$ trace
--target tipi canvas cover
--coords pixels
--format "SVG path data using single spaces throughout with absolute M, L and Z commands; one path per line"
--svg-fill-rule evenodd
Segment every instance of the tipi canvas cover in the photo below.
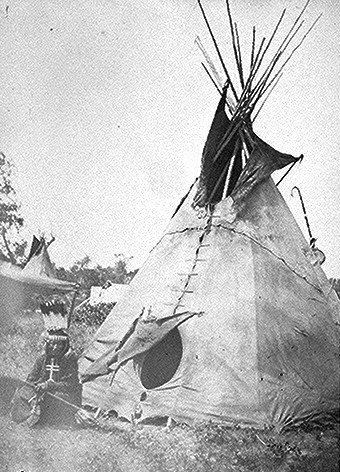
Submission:
M 99 331 L 81 363 L 82 372 L 91 366 L 91 362 L 103 355 L 108 367 L 114 368 L 122 363 L 110 387 L 108 375 L 84 384 L 83 394 L 85 403 L 117 410 L 120 415 L 130 418 L 137 406 L 143 410 L 143 416 L 166 415 L 180 420 L 213 419 L 255 426 L 283 425 L 338 409 L 339 378 L 338 333 L 333 317 L 337 317 L 338 303 L 321 268 L 313 263 L 313 254 L 277 188 L 270 180 L 257 187 L 243 212 L 232 224 L 228 223 L 228 210 L 225 199 L 217 205 L 212 218 L 199 219 L 191 207 L 193 190 L 171 222 L 165 234 Z M 144 314 L 120 349 L 117 361 L 111 364 L 114 349 L 143 309 Z
M 255 82 L 257 54 L 252 50 L 252 67 L 254 74 L 249 81 L 241 80 L 244 89 L 240 95 L 234 91 L 235 103 L 228 98 L 230 79 L 220 92 L 221 97 L 203 153 L 200 177 L 176 211 L 165 233 L 93 339 L 79 364 L 83 380 L 83 403 L 117 411 L 119 416 L 142 419 L 154 416 L 169 416 L 179 421 L 212 420 L 247 426 L 280 428 L 312 418 L 323 417 L 339 409 L 339 301 L 322 270 L 314 246 L 307 243 L 279 191 L 270 177 L 272 172 L 296 161 L 292 156 L 277 152 L 253 133 L 250 115 L 258 99 L 257 90 L 264 90 L 271 68 Z M 227 116 L 224 108 L 227 103 L 231 118 Z

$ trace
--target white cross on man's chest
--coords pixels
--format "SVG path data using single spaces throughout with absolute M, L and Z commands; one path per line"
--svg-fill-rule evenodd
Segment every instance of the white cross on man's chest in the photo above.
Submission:
M 53 378 L 53 374 L 59 372 L 60 368 L 58 364 L 55 364 L 55 361 L 53 357 L 51 360 L 51 363 L 46 365 L 46 369 L 49 373 L 49 379 L 47 380 L 54 380 Z

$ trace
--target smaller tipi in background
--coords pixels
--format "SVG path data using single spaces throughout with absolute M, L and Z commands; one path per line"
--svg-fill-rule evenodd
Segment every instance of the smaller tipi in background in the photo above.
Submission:
M 48 251 L 48 246 L 54 241 L 54 237 L 47 245 L 45 238 L 43 236 L 39 239 L 34 235 L 32 242 L 29 255 L 26 262 L 22 273 L 28 276 L 44 276 L 56 279 L 56 272 L 52 265 Z
M 40 306 L 38 299 L 50 297 L 54 295 L 64 295 L 75 291 L 77 284 L 57 279 L 54 269 L 49 256 L 46 242 L 43 237 L 39 239 L 33 236 L 31 248 L 27 261 L 23 269 L 8 263 L 0 263 L 0 319 L 5 323 L 8 318 L 15 315 L 20 315 L 24 309 Z

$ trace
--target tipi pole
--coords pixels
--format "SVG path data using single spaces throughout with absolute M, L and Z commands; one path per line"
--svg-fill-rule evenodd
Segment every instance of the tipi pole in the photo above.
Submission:
M 214 75 L 215 79 L 221 89 L 223 86 L 223 81 L 221 78 L 208 53 L 204 47 L 201 41 L 199 36 L 196 36 L 194 43 L 195 43 L 202 53 L 211 70 L 212 74 Z
M 231 192 L 228 193 L 232 174 L 235 165 L 236 157 L 236 153 L 234 152 L 231 160 L 229 166 L 226 179 L 225 181 L 222 197 L 224 200 Z
M 214 79 L 207 68 L 203 62 L 201 62 L 201 64 L 215 87 L 220 95 L 222 96 L 222 93 Z
M 275 80 L 279 74 L 281 74 L 286 64 L 297 48 L 293 50 L 293 51 L 288 58 L 274 75 L 268 85 L 267 83 L 270 76 L 276 66 L 278 62 L 286 51 L 292 41 L 298 33 L 302 26 L 303 26 L 303 20 L 296 30 L 289 39 L 286 44 L 284 44 L 288 37 L 290 33 L 289 32 L 281 46 L 276 53 L 269 64 L 252 93 L 253 97 L 255 97 L 253 103 L 253 107 L 255 107 L 258 101 Z
M 285 173 L 281 178 L 276 184 L 277 187 L 284 179 L 292 169 L 296 163 L 298 161 L 294 161 Z
M 240 144 L 238 139 L 235 144 L 235 147 L 232 155 L 225 164 L 224 168 L 216 183 L 215 184 L 215 185 L 212 192 L 211 191 L 210 197 L 208 203 L 211 203 L 212 199 L 215 194 L 217 190 L 217 189 L 225 176 L 227 169 L 228 169 L 227 164 L 230 164 L 233 158 L 236 157 L 238 150 L 239 152 L 239 148 Z M 225 186 L 229 184 L 227 181 Z
M 252 90 L 249 102 L 253 102 L 251 108 L 253 109 L 258 101 L 281 73 L 283 69 L 291 57 L 302 43 L 311 30 L 312 30 L 319 18 L 317 19 L 309 29 L 297 47 L 293 51 L 270 82 L 268 85 L 267 82 L 271 74 L 277 63 L 287 49 L 292 40 L 294 39 L 304 22 L 303 20 L 294 32 L 294 30 L 307 7 L 310 1 L 308 0 L 307 1 L 285 37 L 284 38 L 272 59 L 253 90 Z M 254 76 L 258 71 L 264 57 L 280 25 L 286 10 L 283 10 L 282 14 L 265 49 L 262 55 L 258 66 L 252 75 Z
M 260 50 L 258 51 L 257 56 L 255 60 L 253 65 L 254 65 L 253 69 L 250 73 L 249 78 L 251 78 L 251 82 L 252 82 L 259 69 L 268 50 L 279 28 L 284 16 L 286 12 L 284 9 L 276 25 L 272 34 L 269 39 L 268 43 L 263 51 L 260 56 Z M 271 62 L 270 64 L 263 75 L 259 82 L 254 89 L 251 94 L 253 96 L 255 91 L 258 87 L 259 83 L 261 83 L 263 77 L 267 74 L 270 68 Z M 264 41 L 262 41 L 261 45 L 263 46 Z M 275 60 L 275 55 L 274 58 Z M 255 66 L 256 63 L 256 68 Z
M 255 70 L 259 59 L 261 54 L 261 52 L 265 42 L 265 38 L 263 38 L 261 42 L 258 50 L 254 59 L 249 75 L 242 92 L 234 113 L 233 118 L 236 118 L 237 115 L 241 113 L 240 110 L 243 110 L 243 106 L 246 98 L 248 94 L 251 90 L 251 85 L 254 79 L 254 76 L 256 72 Z
M 242 56 L 241 52 L 240 39 L 237 26 L 237 25 L 236 21 L 234 26 L 235 28 L 236 39 L 236 43 L 238 54 L 240 66 L 240 78 L 242 89 L 244 88 L 244 77 L 242 61 Z
M 285 44 L 295 27 L 298 23 L 305 11 L 307 7 L 310 2 L 310 0 L 307 0 L 305 4 L 300 13 L 295 20 L 288 33 L 282 42 L 279 48 L 278 47 L 278 51 L 286 47 Z M 290 38 L 289 41 L 290 43 L 292 38 Z M 292 35 L 295 36 L 296 32 Z M 299 29 L 301 26 L 301 25 L 297 28 Z
M 256 44 L 256 28 L 257 27 L 253 26 L 252 47 L 251 50 L 250 69 L 250 74 L 252 69 L 254 61 L 255 48 Z
M 214 163 L 219 159 L 225 148 L 239 128 L 241 127 L 242 123 L 241 119 L 240 121 L 239 121 L 235 124 L 231 130 L 228 130 L 223 138 L 223 141 L 218 150 L 213 160 L 213 164 Z
M 266 102 L 273 91 L 277 85 L 283 74 L 282 72 L 277 78 L 273 85 L 269 91 L 261 105 L 257 111 L 255 115 L 252 120 L 252 122 L 254 122 L 261 111 Z M 266 88 L 263 93 L 263 94 L 266 93 L 267 89 L 268 88 Z
M 222 56 L 215 38 L 209 23 L 202 5 L 201 0 L 197 0 L 203 17 L 207 26 L 209 32 L 214 44 L 217 53 L 224 71 L 228 80 L 229 80 L 232 91 L 236 100 L 237 101 L 238 101 L 238 97 L 236 91 L 232 82 L 230 76 L 223 60 Z
M 306 9 L 310 1 L 311 0 L 307 0 L 307 1 L 302 10 L 294 22 L 288 33 L 285 37 L 265 72 L 262 76 L 257 85 L 253 91 L 253 96 L 257 95 L 257 98 L 254 99 L 254 107 L 259 99 L 266 91 L 281 73 L 284 68 L 296 51 L 302 44 L 308 35 L 315 26 L 319 20 L 322 15 L 321 13 L 307 31 L 298 44 L 293 50 L 269 83 L 267 84 L 268 79 L 270 75 L 278 61 L 286 51 L 290 43 L 294 39 L 303 25 L 304 19 L 300 24 L 294 32 L 293 32 L 302 15 Z
M 278 71 L 267 86 L 264 91 L 264 93 L 267 89 L 276 78 L 282 71 L 283 69 L 297 50 L 302 44 L 308 35 L 312 30 L 320 19 L 322 15 L 321 13 L 316 19 L 297 45 L 292 51 L 286 60 L 282 65 Z
M 229 0 L 226 0 L 227 11 L 228 15 L 229 22 L 231 35 L 234 54 L 236 64 L 239 75 L 239 77 L 242 88 L 244 87 L 243 75 L 241 61 L 240 51 L 237 47 L 236 37 L 230 8 Z

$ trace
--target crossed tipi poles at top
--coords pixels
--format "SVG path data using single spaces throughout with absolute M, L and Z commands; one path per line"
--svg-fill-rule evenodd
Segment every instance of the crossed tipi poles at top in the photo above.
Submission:
M 311 0 L 307 0 L 302 9 L 273 53 L 273 45 L 282 26 L 287 10 L 283 10 L 271 34 L 268 39 L 263 37 L 259 42 L 255 26 L 253 27 L 249 69 L 248 75 L 243 59 L 245 55 L 241 48 L 240 36 L 237 24 L 232 17 L 230 5 L 230 1 L 226 0 L 227 13 L 233 53 L 238 77 L 234 80 L 224 61 L 219 47 L 202 4 L 201 0 L 197 0 L 225 76 L 225 84 L 198 37 L 195 42 L 203 54 L 208 67 L 202 62 L 204 68 L 227 106 L 230 122 L 221 137 L 216 148 L 208 159 L 208 173 L 217 169 L 220 174 L 216 182 L 212 179 L 212 188 L 204 198 L 198 198 L 198 207 L 213 203 L 217 198 L 225 179 L 223 198 L 231 193 L 240 173 L 240 169 L 244 168 L 259 140 L 252 130 L 252 124 L 258 115 L 266 101 L 283 75 L 283 70 L 319 20 L 320 14 L 305 33 L 303 29 L 306 21 L 303 16 Z M 291 166 L 281 180 L 302 157 L 291 161 Z M 275 167 L 275 162 L 272 170 L 277 170 L 283 166 Z M 256 108 L 256 115 L 251 116 Z

